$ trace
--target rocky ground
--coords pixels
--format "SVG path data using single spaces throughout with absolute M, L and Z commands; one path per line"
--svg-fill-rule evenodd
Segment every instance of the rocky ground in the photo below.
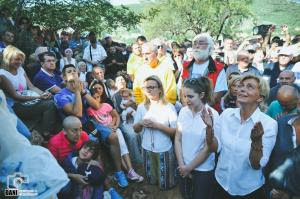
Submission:
M 148 184 L 144 179 L 144 182 L 138 183 L 130 182 L 128 187 L 126 189 L 122 189 L 118 188 L 118 192 L 125 198 L 123 199 L 182 199 L 179 189 L 178 185 L 174 188 L 170 190 L 164 191 L 162 191 L 156 186 Z M 143 170 L 141 165 L 137 166 L 136 164 L 135 166 L 136 169 L 139 174 L 143 174 Z M 113 183 L 114 187 L 118 187 L 116 183 Z

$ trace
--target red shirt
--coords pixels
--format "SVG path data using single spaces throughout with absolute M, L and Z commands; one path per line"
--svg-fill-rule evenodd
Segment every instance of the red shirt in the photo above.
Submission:
M 88 141 L 90 139 L 89 138 L 86 132 L 82 131 L 79 139 L 76 144 L 71 144 L 67 138 L 66 137 L 63 131 L 61 131 L 50 139 L 48 143 L 48 148 L 49 150 L 58 162 L 62 162 L 67 156 L 70 153 L 80 149 L 84 142 Z

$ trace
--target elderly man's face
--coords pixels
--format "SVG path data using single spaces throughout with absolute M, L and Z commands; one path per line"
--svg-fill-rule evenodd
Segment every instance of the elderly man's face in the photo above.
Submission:
M 279 83 L 282 85 L 292 85 L 295 80 L 294 74 L 291 72 L 282 72 L 281 74 L 280 72 L 279 79 Z
M 143 46 L 142 51 L 142 53 L 144 61 L 145 64 L 149 64 L 150 66 L 151 62 L 153 62 L 157 57 L 157 53 L 152 50 L 149 46 Z
M 204 61 L 207 60 L 210 55 L 210 50 L 209 45 L 206 38 L 199 38 L 199 39 L 194 41 L 192 45 L 193 51 L 193 55 L 196 60 L 200 60 Z
M 93 77 L 98 80 L 101 81 L 105 80 L 104 79 L 104 70 L 98 67 L 96 68 L 94 68 L 93 73 Z
M 206 38 L 199 38 L 199 39 L 194 41 L 192 45 L 193 49 L 199 49 L 206 50 L 208 46 L 208 42 L 207 42 Z

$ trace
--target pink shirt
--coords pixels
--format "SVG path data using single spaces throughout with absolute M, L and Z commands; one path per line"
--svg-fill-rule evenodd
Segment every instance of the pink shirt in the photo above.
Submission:
M 98 122 L 103 125 L 107 126 L 108 124 L 112 122 L 112 121 L 111 111 L 113 110 L 112 106 L 107 103 L 103 103 L 100 108 L 96 110 L 90 107 L 87 110 L 88 115 L 92 117 Z

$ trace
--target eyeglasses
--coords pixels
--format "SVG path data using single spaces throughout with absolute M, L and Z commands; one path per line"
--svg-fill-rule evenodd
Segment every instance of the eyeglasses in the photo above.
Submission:
M 156 48 L 161 49 L 159 48 L 163 49 L 163 45 L 160 45 Z
M 142 87 L 143 90 L 151 90 L 151 91 L 155 89 L 156 88 L 158 88 L 158 86 L 148 86 L 146 87 Z
M 194 40 L 193 45 L 206 46 L 209 44 L 207 42 L 195 41 Z

